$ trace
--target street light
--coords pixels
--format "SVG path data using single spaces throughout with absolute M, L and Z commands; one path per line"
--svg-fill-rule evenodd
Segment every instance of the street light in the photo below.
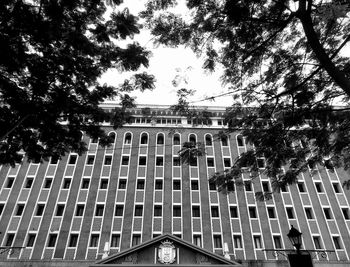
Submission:
M 301 237 L 302 233 L 300 232 L 295 228 L 291 224 L 291 228 L 288 234 L 287 235 L 292 244 L 296 249 L 298 254 L 300 254 L 300 249 L 302 244 L 302 240 Z

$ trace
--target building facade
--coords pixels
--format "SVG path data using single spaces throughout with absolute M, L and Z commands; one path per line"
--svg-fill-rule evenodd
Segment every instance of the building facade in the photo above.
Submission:
M 14 167 L 0 166 L 0 241 L 2 247 L 12 247 L 10 251 L 3 248 L 0 255 L 1 266 L 13 266 L 19 262 L 40 266 L 43 262 L 57 266 L 87 266 L 101 258 L 106 251 L 111 255 L 151 240 L 163 234 L 171 234 L 204 249 L 230 258 L 247 265 L 255 261 L 270 266 L 286 259 L 282 255 L 264 249 L 293 249 L 286 235 L 292 225 L 303 233 L 303 248 L 310 250 L 332 250 L 326 254 L 313 252 L 315 266 L 347 266 L 350 262 L 350 191 L 342 188 L 342 182 L 350 177 L 344 170 L 329 170 L 319 166 L 316 172 L 307 172 L 300 176 L 297 184 L 286 188 L 266 202 L 255 201 L 255 192 L 268 190 L 272 187 L 268 178 L 262 175 L 251 183 L 248 175 L 243 177 L 244 184 L 228 194 L 218 193 L 214 184 L 209 184 L 208 179 L 212 174 L 230 167 L 232 161 L 248 148 L 239 132 L 230 134 L 229 138 L 218 139 L 215 134 L 224 127 L 222 118 L 224 108 L 208 108 L 211 115 L 209 125 L 200 125 L 162 106 L 153 106 L 146 117 L 141 106 L 133 111 L 134 121 L 115 131 L 107 122 L 103 127 L 114 139 L 113 145 L 105 149 L 99 146 L 98 141 L 83 137 L 88 145 L 88 152 L 80 156 L 72 153 L 57 161 L 34 163 L 24 162 Z M 178 155 L 184 141 L 202 142 L 207 153 L 190 165 L 181 164 Z M 113 105 L 104 104 L 104 108 L 113 110 Z M 264 159 L 260 159 L 261 168 L 264 168 Z

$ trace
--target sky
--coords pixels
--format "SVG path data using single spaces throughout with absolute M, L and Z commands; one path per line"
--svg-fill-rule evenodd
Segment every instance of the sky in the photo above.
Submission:
M 216 98 L 215 101 L 200 101 L 208 97 L 214 96 L 229 92 L 227 88 L 223 87 L 220 81 L 220 69 L 211 74 L 205 72 L 202 68 L 203 61 L 194 54 L 191 49 L 183 47 L 173 48 L 169 48 L 162 46 L 155 47 L 151 40 L 152 38 L 149 31 L 143 29 L 140 34 L 135 35 L 134 40 L 138 42 L 152 52 L 148 69 L 142 69 L 139 71 L 146 71 L 155 76 L 156 80 L 155 89 L 152 91 L 148 91 L 141 93 L 132 94 L 136 99 L 136 104 L 152 104 L 169 105 L 176 104 L 177 99 L 176 94 L 177 89 L 183 88 L 195 90 L 195 94 L 188 99 L 190 102 L 193 101 L 193 105 L 208 106 L 228 106 L 232 104 L 232 98 L 230 95 Z M 131 73 L 122 73 L 115 69 L 111 69 L 101 77 L 101 81 L 116 86 L 120 84 L 127 78 L 131 76 Z M 132 14 L 137 15 L 144 7 L 145 0 L 125 0 L 119 8 L 128 7 Z M 177 74 L 187 77 L 187 83 L 182 82 L 176 87 L 171 83 Z M 181 12 L 181 5 L 178 10 Z

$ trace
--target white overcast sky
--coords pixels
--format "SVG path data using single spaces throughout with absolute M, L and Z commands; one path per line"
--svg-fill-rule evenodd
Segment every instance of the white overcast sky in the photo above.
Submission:
M 156 88 L 152 91 L 147 91 L 143 93 L 132 94 L 136 97 L 137 104 L 158 104 L 171 105 L 176 103 L 176 90 L 180 88 L 184 88 L 196 90 L 195 94 L 188 99 L 194 101 L 193 105 L 210 106 L 228 106 L 232 104 L 232 96 L 216 97 L 215 102 L 211 101 L 198 101 L 205 98 L 222 94 L 228 92 L 227 88 L 223 87 L 220 81 L 220 71 L 210 74 L 206 73 L 202 68 L 203 61 L 200 59 L 188 48 L 181 47 L 177 48 L 168 48 L 161 46 L 155 47 L 151 40 L 152 37 L 148 31 L 144 30 L 139 34 L 135 36 L 134 40 L 138 42 L 143 46 L 152 51 L 149 68 L 145 71 L 154 75 L 157 81 Z M 130 76 L 130 73 L 122 73 L 112 69 L 102 76 L 101 81 L 116 86 Z M 145 0 L 125 0 L 121 7 L 128 7 L 132 14 L 137 15 L 144 7 Z M 176 87 L 172 86 L 172 81 L 178 73 L 188 76 L 188 84 L 183 83 Z M 178 9 L 180 13 L 182 9 Z

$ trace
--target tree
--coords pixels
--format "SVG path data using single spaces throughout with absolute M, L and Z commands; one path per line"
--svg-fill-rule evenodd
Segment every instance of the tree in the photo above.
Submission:
M 248 150 L 235 160 L 229 172 L 215 174 L 212 178 L 223 190 L 234 181 L 241 184 L 242 172 L 248 172 L 253 179 L 259 174 L 258 158 L 263 156 L 266 160 L 264 172 L 271 180 L 274 191 L 279 191 L 281 186 L 294 183 L 301 172 L 314 168 L 318 164 L 331 168 L 343 166 L 347 170 L 350 166 L 350 122 L 349 103 L 350 91 L 349 54 L 342 53 L 342 49 L 348 45 L 350 38 L 348 34 L 350 27 L 349 13 L 350 7 L 347 1 L 289 0 L 228 0 L 224 1 L 208 0 L 203 1 L 191 0 L 185 1 L 189 12 L 189 18 L 184 18 L 169 11 L 178 2 L 173 0 L 154 1 L 150 0 L 141 15 L 146 21 L 157 43 L 171 46 L 186 45 L 204 58 L 204 68 L 212 72 L 219 63 L 225 69 L 221 79 L 229 86 L 235 102 L 227 110 L 225 117 L 228 128 L 225 134 L 240 130 L 249 146 Z
M 99 84 L 98 79 L 108 68 L 116 68 L 122 71 L 137 71 L 141 65 L 148 67 L 149 52 L 135 42 L 130 43 L 130 38 L 139 33 L 138 18 L 129 13 L 128 9 L 118 10 L 117 6 L 121 4 L 122 0 L 111 0 L 107 1 L 97 0 L 2 0 L 0 6 L 0 133 L 0 164 L 14 164 L 21 161 L 24 152 L 29 161 L 47 159 L 51 156 L 60 157 L 69 151 L 82 152 L 86 150 L 86 145 L 82 140 L 82 131 L 94 138 L 100 138 L 100 144 L 107 145 L 112 141 L 100 127 L 100 121 L 110 121 L 116 129 L 131 118 L 128 109 L 134 105 L 133 100 L 127 93 L 133 90 L 153 89 L 154 76 L 144 73 L 138 73 L 128 79 L 118 88 Z M 121 107 L 109 114 L 98 106 L 104 99 L 120 97 Z M 110 17 L 105 16 L 109 4 L 112 11 Z

